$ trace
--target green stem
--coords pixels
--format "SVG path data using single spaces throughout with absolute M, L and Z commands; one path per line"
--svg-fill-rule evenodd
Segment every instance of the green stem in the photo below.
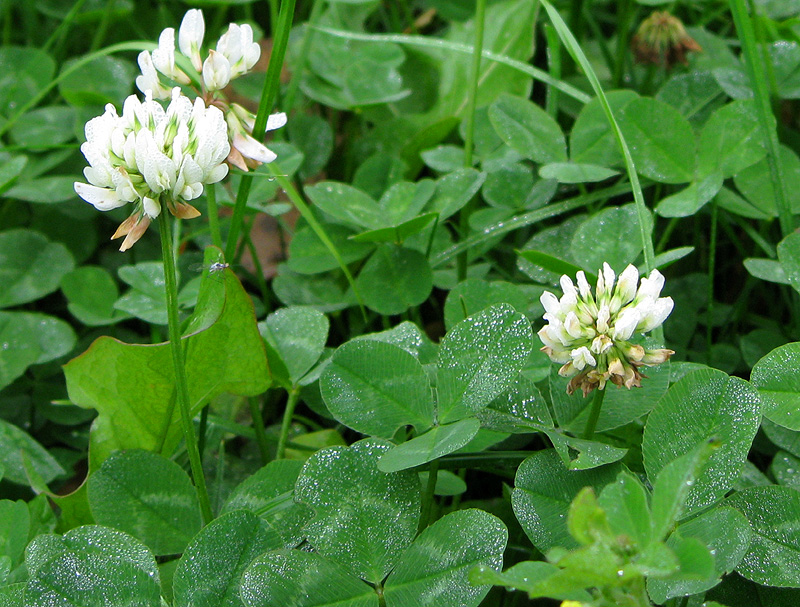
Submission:
M 760 55 L 751 18 L 744 0 L 729 0 L 730 6 L 737 32 L 741 42 L 747 72 L 754 95 L 758 118 L 763 137 L 767 144 L 767 157 L 782 234 L 786 236 L 793 231 L 794 222 L 780 159 L 780 149 L 766 76 L 763 59 Z
M 300 389 L 296 384 L 288 393 L 288 398 L 282 422 L 276 454 L 276 459 L 282 459 L 284 455 L 295 407 L 298 401 Z
M 306 25 L 302 43 L 295 68 L 284 99 L 284 109 L 287 113 L 293 110 L 300 82 L 306 67 L 307 61 L 315 31 L 314 27 L 322 13 L 322 10 L 325 4 L 324 0 L 314 0 L 310 16 Z
M 257 399 L 253 398 L 248 398 L 252 420 L 253 427 L 261 458 L 262 465 L 266 465 L 269 461 L 269 448 L 263 418 Z
M 469 88 L 469 94 L 466 115 L 464 166 L 471 169 L 473 162 L 473 156 L 475 121 L 475 115 L 484 37 L 486 0 L 476 0 L 475 30 Z M 473 209 L 473 201 L 471 200 L 461 209 L 459 217 L 460 232 L 463 239 L 469 232 L 469 218 Z M 466 276 L 468 256 L 468 251 L 464 250 L 457 258 L 457 274 L 459 280 L 464 280 Z
M 165 275 L 169 338 L 176 381 L 177 399 L 180 407 L 182 426 L 193 477 L 201 509 L 204 524 L 208 524 L 213 518 L 190 408 L 190 400 L 184 362 L 184 356 L 181 341 L 178 307 L 177 277 L 171 235 L 169 216 L 165 208 L 159 216 L 160 237 Z
M 283 64 L 295 8 L 295 0 L 282 0 L 277 28 L 275 30 L 274 42 L 252 135 L 256 140 L 260 141 L 264 139 L 268 117 L 277 99 L 280 86 L 280 75 Z M 237 243 L 242 227 L 244 216 L 253 178 L 251 174 L 246 174 L 241 177 L 226 245 L 225 254 L 226 260 L 233 260 L 236 252 Z
M 600 414 L 605 393 L 605 389 L 597 389 L 593 399 L 590 412 L 583 435 L 584 440 L 591 440 L 594 434 Z
M 630 25 L 631 19 L 636 10 L 631 7 L 631 0 L 621 0 L 617 5 L 617 39 L 615 57 L 612 78 L 615 88 L 621 88 L 624 83 L 625 68 L 626 60 L 629 54 Z
M 438 460 L 433 460 L 429 467 L 429 474 L 423 497 L 422 506 L 419 523 L 418 534 L 431 524 L 431 517 L 433 510 L 434 493 L 438 475 L 439 464 Z
M 218 208 L 216 198 L 216 191 L 214 183 L 206 186 L 206 193 L 208 212 L 208 221 L 213 245 L 222 250 L 222 243 L 219 220 Z
M 554 28 L 549 24 L 544 24 L 544 29 L 547 45 L 547 56 L 549 72 L 553 79 L 560 80 L 562 71 L 561 48 L 560 38 Z M 546 111 L 552 118 L 556 119 L 558 114 L 559 98 L 559 90 L 549 85 L 546 91 Z
M 706 356 L 707 364 L 711 365 L 711 356 L 713 332 L 713 323 L 712 318 L 714 310 L 714 284 L 718 225 L 717 216 L 718 208 L 715 198 L 711 202 L 711 222 L 709 239 L 707 301 L 706 316 L 707 314 L 706 333 L 706 345 L 707 349 Z

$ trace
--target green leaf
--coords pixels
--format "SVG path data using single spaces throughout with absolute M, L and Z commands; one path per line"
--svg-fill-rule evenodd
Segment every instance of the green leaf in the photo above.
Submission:
M 437 383 L 439 416 L 440 422 L 451 422 L 465 417 L 483 408 L 509 388 L 532 351 L 533 334 L 529 323 L 525 317 L 506 304 L 498 304 L 468 318 L 454 326 L 442 340 L 439 352 L 437 368 Z
M 518 209 L 526 207 L 531 193 L 534 187 L 534 177 L 531 168 L 521 163 L 514 163 L 503 164 L 487 173 L 482 190 L 482 195 L 486 202 L 496 208 L 503 208 Z
M 561 570 L 551 563 L 540 561 L 525 561 L 515 565 L 504 572 L 500 573 L 489 567 L 480 566 L 471 571 L 469 578 L 473 583 L 493 584 L 527 592 L 534 596 L 548 596 L 557 600 L 568 601 L 575 601 L 588 603 L 593 599 L 589 593 L 582 589 L 570 592 L 548 592 L 549 579 Z
M 350 240 L 357 242 L 377 242 L 402 244 L 407 237 L 420 232 L 426 227 L 437 217 L 436 213 L 431 212 L 413 218 L 403 222 L 395 226 L 371 230 L 351 236 Z
M 759 211 L 771 217 L 776 217 L 778 213 L 772 176 L 766 157 L 760 161 L 744 169 L 734 176 L 734 183 L 741 194 Z M 788 197 L 787 201 L 794 213 L 800 212 L 800 157 L 791 149 L 785 146 L 779 146 L 779 160 L 786 193 Z
M 572 238 L 570 246 L 571 257 L 581 266 L 588 269 L 599 269 L 605 261 L 615 270 L 620 271 L 635 260 L 642 251 L 642 246 L 637 211 L 634 203 L 619 207 L 609 207 L 590 217 L 578 226 Z M 648 214 L 645 230 L 648 234 L 652 232 L 652 216 Z
M 749 274 L 759 279 L 780 284 L 790 284 L 790 281 L 783 266 L 777 260 L 762 258 L 745 258 L 742 263 Z
M 295 306 L 280 309 L 269 315 L 265 322 L 258 324 L 262 335 L 269 345 L 277 354 L 288 371 L 289 379 L 292 385 L 298 384 L 302 378 L 318 361 L 324 350 L 330 323 L 325 315 L 312 307 Z
M 339 267 L 339 262 L 310 226 L 306 226 L 296 231 L 292 238 L 289 248 L 288 266 L 292 271 L 302 274 L 316 274 L 329 271 Z M 373 246 L 355 240 L 350 237 L 354 235 L 353 230 L 347 227 L 334 224 L 325 224 L 325 230 L 331 242 L 339 252 L 343 263 L 348 264 L 364 258 L 373 250 Z
M 28 156 L 18 155 L 4 160 L 2 166 L 0 166 L 0 194 L 4 193 L 7 189 L 11 187 L 17 178 L 22 172 L 28 161 Z
M 779 451 L 773 458 L 770 466 L 769 471 L 777 484 L 796 488 L 800 487 L 800 459 L 784 451 Z
M 761 584 L 772 586 L 800 587 L 800 571 L 795 565 L 800 559 L 800 492 L 789 487 L 770 486 L 749 488 L 736 493 L 724 502 L 743 513 L 749 520 L 753 533 L 747 553 L 736 567 L 736 571 L 748 579 Z
M 20 107 L 24 107 L 26 103 L 49 84 L 55 74 L 56 64 L 47 52 L 33 46 L 18 47 L 14 46 L 6 46 L 0 50 L 0 114 L 10 118 Z
M 508 391 L 495 399 L 485 408 L 476 413 L 482 427 L 500 432 L 517 433 L 526 433 L 552 427 L 553 423 L 547 403 L 534 383 L 521 372 Z
M 519 256 L 527 262 L 545 270 L 556 274 L 574 276 L 584 268 L 568 261 L 547 253 L 537 250 L 524 250 L 518 252 Z M 587 280 L 591 283 L 596 283 L 597 277 L 594 272 L 584 270 Z
M 661 200 L 656 207 L 656 212 L 662 217 L 684 217 L 693 215 L 708 202 L 714 198 L 721 188 L 723 183 L 722 173 L 714 172 L 709 174 L 700 181 L 695 181 L 682 190 Z
M 428 376 L 422 366 L 413 355 L 394 345 L 372 340 L 360 339 L 349 342 L 338 348 L 320 379 L 320 390 L 328 408 L 338 421 L 362 433 L 387 438 L 391 438 L 400 426 L 412 424 L 419 433 L 432 426 L 434 411 Z
M 596 542 L 604 542 L 613 537 L 604 511 L 599 505 L 593 489 L 589 487 L 583 487 L 578 493 L 571 503 L 567 514 L 567 528 L 571 536 L 580 544 L 588 547 Z
M 386 581 L 384 590 L 387 607 L 405 607 L 413 604 L 422 607 L 477 607 L 491 588 L 485 584 L 477 586 L 470 583 L 468 577 L 470 570 L 476 566 L 488 567 L 498 571 L 502 568 L 502 558 L 508 538 L 508 533 L 502 521 L 489 513 L 475 509 L 465 509 L 448 514 L 423 531 L 401 558 Z
M 333 447 L 317 452 L 309 458 L 296 484 L 295 499 L 314 508 L 315 516 L 305 527 L 307 540 L 319 554 L 343 564 L 352 574 L 374 583 L 380 582 L 391 571 L 404 549 L 409 545 L 415 536 L 420 512 L 421 497 L 418 476 L 411 471 L 384 473 L 377 469 L 378 459 L 391 448 L 389 444 L 367 439 L 357 442 L 348 448 Z
M 783 239 L 777 246 L 777 253 L 779 262 L 783 268 L 790 285 L 800 293 L 800 233 L 792 232 Z
M 564 161 L 546 164 L 540 167 L 539 172 L 539 176 L 543 179 L 553 179 L 561 183 L 571 184 L 588 183 L 603 181 L 619 174 L 619 171 L 597 165 L 581 163 L 569 162 Z
M 760 399 L 755 389 L 748 382 L 713 369 L 693 371 L 673 385 L 661 399 L 648 417 L 642 445 L 643 456 L 648 478 L 653 479 L 672 461 L 690 452 L 703 441 L 713 438 L 721 442 L 720 448 L 715 451 L 690 491 L 686 504 L 686 513 L 713 503 L 722 497 L 736 481 L 760 422 Z
M 313 514 L 308 507 L 293 500 L 294 486 L 304 462 L 283 459 L 271 462 L 247 478 L 233 490 L 221 508 L 220 514 L 224 514 L 242 509 L 250 511 L 262 518 L 268 525 L 264 530 L 270 536 L 269 540 L 273 546 L 293 547 L 300 543 L 303 537 L 302 529 Z
M 379 201 L 381 223 L 383 227 L 396 227 L 418 216 L 421 211 L 433 195 L 436 189 L 435 181 L 428 179 L 423 179 L 416 182 L 401 181 L 393 184 L 384 192 Z
M 387 315 L 401 314 L 411 307 L 419 305 L 427 299 L 433 289 L 433 275 L 428 261 L 425 255 L 416 250 L 392 245 L 381 245 L 366 263 L 359 274 L 356 283 L 366 306 L 380 314 Z
M 361 190 L 344 183 L 325 181 L 305 188 L 305 193 L 318 208 L 332 217 L 347 225 L 353 225 L 357 227 L 371 229 L 382 227 L 377 202 Z
M 558 430 L 544 429 L 553 446 L 564 464 L 569 470 L 583 470 L 597 467 L 619 461 L 627 454 L 628 449 L 617 447 L 596 441 L 583 439 L 570 436 Z
M 75 110 L 68 106 L 50 106 L 41 107 L 26 113 L 24 119 L 16 123 L 10 130 L 10 135 L 18 145 L 28 148 L 45 148 L 57 146 L 66 143 L 74 138 L 74 132 Z
M 573 162 L 591 164 L 608 167 L 621 165 L 623 161 L 618 145 L 605 114 L 599 99 L 595 98 L 583 106 L 572 128 L 570 139 L 571 158 Z M 608 103 L 614 115 L 618 116 L 624 107 L 633 100 L 638 98 L 638 94 L 632 90 L 606 91 Z
M 242 577 L 240 598 L 247 607 L 378 607 L 379 601 L 374 589 L 354 576 L 343 566 L 316 553 L 293 550 L 280 550 L 266 553 L 253 561 Z
M 439 221 L 443 221 L 457 212 L 467 204 L 480 189 L 486 178 L 486 174 L 471 168 L 462 168 L 446 175 L 436 181 L 436 191 L 423 210 L 438 213 Z
M 29 366 L 54 360 L 71 352 L 75 345 L 76 336 L 72 328 L 65 322 L 54 317 L 42 314 L 25 312 L 0 312 L 0 342 L 3 346 L 0 350 L 0 388 L 7 386 L 24 373 Z
M 72 71 L 59 81 L 59 91 L 61 95 L 72 106 L 99 105 L 110 103 L 119 105 L 130 92 L 130 83 L 134 80 L 137 70 L 135 66 L 129 61 L 114 57 L 106 55 L 96 57 Z M 70 67 L 71 62 L 66 62 L 64 69 Z
M 652 524 L 652 538 L 657 541 L 663 540 L 684 511 L 689 492 L 706 465 L 713 452 L 720 446 L 715 438 L 713 442 L 705 441 L 686 454 L 670 462 L 659 471 L 653 483 L 652 476 L 653 492 L 651 504 Z
M 496 304 L 505 303 L 510 305 L 516 310 L 525 312 L 531 304 L 532 297 L 522 286 L 502 281 L 488 282 L 484 280 L 475 278 L 468 278 L 459 284 L 449 292 L 444 306 L 445 326 L 448 330 L 466 318 Z
M 426 165 L 435 170 L 441 172 L 451 172 L 463 167 L 465 163 L 465 152 L 464 148 L 453 145 L 438 145 L 438 146 L 421 152 L 420 155 Z
M 642 551 L 651 541 L 651 520 L 648 493 L 638 478 L 626 470 L 622 470 L 614 482 L 605 486 L 598 498 L 598 504 L 605 511 L 609 525 L 616 534 L 625 534 Z
M 416 325 L 408 320 L 403 322 L 388 330 L 360 336 L 356 339 L 369 339 L 394 345 L 404 350 L 415 357 L 424 365 L 435 362 L 438 346 L 432 342 L 428 336 Z
M 102 336 L 84 354 L 68 363 L 64 368 L 70 400 L 77 405 L 99 411 L 90 436 L 90 468 L 94 469 L 115 449 L 141 448 L 165 455 L 170 454 L 182 437 L 179 407 L 175 406 L 174 370 L 169 344 L 143 345 L 127 344 Z M 194 413 L 216 396 L 225 392 L 249 396 L 260 394 L 269 386 L 269 379 L 262 339 L 258 332 L 251 301 L 230 269 L 222 271 L 225 280 L 203 279 L 194 318 L 189 321 L 189 334 L 183 339 L 191 408 Z M 141 389 L 145 377 L 148 390 Z
M 762 137 L 754 102 L 750 100 L 738 100 L 717 109 L 706 122 L 699 139 L 698 170 L 699 175 L 708 175 L 720 172 L 725 179 L 731 177 L 764 158 L 766 154 L 766 146 Z
M 390 449 L 378 462 L 378 469 L 384 472 L 395 472 L 424 464 L 456 451 L 468 443 L 474 438 L 481 426 L 480 422 L 474 418 L 467 418 L 454 423 L 434 427 L 425 433 Z
M 306 179 L 315 175 L 325 167 L 333 150 L 334 134 L 329 122 L 320 116 L 309 114 L 296 114 L 288 124 L 289 139 L 302 151 L 304 159 L 300 169 L 301 178 Z
M 90 266 L 86 265 L 78 268 L 64 275 L 61 280 L 61 288 L 68 301 L 67 308 L 82 324 L 89 326 L 102 326 L 114 324 L 130 316 L 113 307 L 119 296 L 117 285 L 110 273 L 105 269 L 99 266 Z
M 74 187 L 75 177 L 70 175 L 53 175 L 44 177 L 39 176 L 31 180 L 20 181 L 5 193 L 7 197 L 34 203 L 53 204 L 65 202 L 76 198 Z
M 655 181 L 663 183 L 682 183 L 692 181 L 695 171 L 696 141 L 694 133 L 690 124 L 674 107 L 652 98 L 642 97 L 633 100 L 626 104 L 619 114 L 619 123 L 630 150 L 638 173 Z
M 513 149 L 525 157 L 539 164 L 563 162 L 567 161 L 566 144 L 561 128 L 548 113 L 527 99 L 503 94 L 489 107 L 489 118 L 499 136 Z
M 621 464 L 612 464 L 589 470 L 570 471 L 564 466 L 555 450 L 550 449 L 536 452 L 526 459 L 518 468 L 515 481 L 515 488 L 512 493 L 512 504 L 516 517 L 535 547 L 544 552 L 555 546 L 562 546 L 568 548 L 577 547 L 577 543 L 568 533 L 566 519 L 570 503 L 583 487 L 591 485 L 597 492 L 602 487 L 614 481 L 621 468 Z
M 25 547 L 28 543 L 28 536 L 30 531 L 30 514 L 27 504 L 21 500 L 13 501 L 5 499 L 0 501 L 0 569 L 2 569 L 2 562 L 4 558 L 12 575 L 14 571 L 24 560 Z M 15 580 L 6 578 L 0 571 L 0 586 Z
M 266 522 L 248 511 L 238 510 L 221 516 L 212 522 L 200 532 L 186 549 L 177 566 L 174 577 L 174 607 L 241 607 L 240 588 L 243 573 L 256 558 L 268 551 L 281 547 L 275 544 L 276 535 Z
M 142 543 L 122 532 L 99 526 L 84 526 L 68 532 L 63 536 L 42 535 L 34 539 L 27 549 L 26 563 L 31 575 L 25 588 L 25 606 L 30 607 L 44 607 L 52 605 L 79 605 L 83 607 L 107 607 L 112 596 L 114 604 L 141 607 L 160 607 L 159 573 L 154 556 Z
M 797 365 L 800 360 L 800 341 L 780 346 L 767 354 L 756 363 L 751 374 L 752 385 L 757 389 L 762 401 L 762 412 L 767 419 L 781 426 L 794 430 L 800 430 L 800 379 L 797 373 Z
M 665 579 L 648 579 L 647 586 L 648 592 L 653 600 L 658 603 L 663 603 L 669 598 L 700 593 L 711 588 L 719 583 L 719 577 L 734 570 L 743 558 L 749 547 L 752 533 L 750 525 L 745 517 L 738 511 L 728 506 L 718 506 L 693 519 L 680 525 L 666 543 L 672 548 L 678 538 L 697 538 L 714 556 L 714 573 L 704 580 L 693 579 L 682 572 Z
M 0 308 L 14 306 L 36 300 L 56 290 L 63 276 L 74 268 L 74 261 L 72 256 L 64 245 L 50 241 L 40 233 L 23 229 L 3 231 L 0 235 L 0 275 L 4 286 L 0 294 Z
M 187 474 L 175 463 L 158 455 L 137 449 L 114 452 L 88 479 L 88 495 L 91 511 L 97 523 L 124 531 L 142 541 L 158 556 L 181 553 L 202 526 L 200 510 L 195 490 Z

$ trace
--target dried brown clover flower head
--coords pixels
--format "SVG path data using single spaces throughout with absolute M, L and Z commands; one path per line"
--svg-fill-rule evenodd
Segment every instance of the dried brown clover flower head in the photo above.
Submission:
M 662 65 L 668 69 L 678 63 L 687 65 L 687 52 L 701 52 L 702 48 L 694 39 L 689 36 L 680 20 L 666 11 L 655 11 L 646 19 L 642 22 L 637 32 L 631 40 L 631 44 L 637 63 Z

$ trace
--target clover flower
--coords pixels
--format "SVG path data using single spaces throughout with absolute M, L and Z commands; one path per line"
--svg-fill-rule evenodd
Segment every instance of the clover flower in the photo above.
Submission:
M 616 275 L 608 264 L 604 263 L 599 275 L 594 295 L 582 270 L 577 273 L 577 289 L 568 275 L 561 276 L 560 283 L 564 295 L 559 299 L 551 292 L 544 292 L 540 299 L 546 311 L 544 318 L 548 323 L 537 333 L 544 344 L 543 350 L 553 362 L 563 363 L 558 374 L 571 378 L 566 390 L 571 395 L 579 386 L 586 396 L 596 388 L 603 389 L 608 381 L 627 388 L 640 387 L 641 374 L 640 367 L 664 363 L 675 352 L 667 349 L 647 349 L 630 341 L 633 335 L 646 333 L 661 325 L 674 308 L 671 297 L 660 297 L 665 278 L 656 269 L 639 281 L 639 271 L 631 264 L 624 270 L 615 284 Z
M 105 113 L 90 120 L 85 126 L 86 142 L 80 147 L 90 166 L 83 170 L 88 183 L 76 182 L 74 186 L 76 193 L 99 210 L 106 211 L 131 203 L 135 206 L 129 218 L 119 226 L 112 239 L 125 236 L 120 250 L 126 251 L 143 235 L 152 220 L 158 217 L 164 203 L 173 215 L 182 218 L 199 217 L 199 212 L 187 202 L 201 196 L 205 184 L 217 183 L 227 175 L 228 167 L 224 162 L 230 151 L 225 119 L 221 110 L 214 106 L 207 107 L 200 97 L 193 102 L 176 87 L 172 91 L 172 99 L 166 110 L 154 99 L 149 89 L 143 103 L 133 94 L 125 100 L 121 117 L 112 104 L 107 105 Z
M 225 160 L 231 165 L 245 171 L 276 159 L 276 155 L 252 136 L 255 116 L 240 106 L 228 103 L 222 92 L 232 79 L 239 77 L 252 69 L 261 56 L 261 47 L 254 39 L 253 28 L 247 24 L 229 24 L 228 29 L 219 39 L 215 49 L 210 49 L 204 60 L 201 51 L 205 34 L 205 25 L 202 10 L 191 9 L 185 14 L 178 31 L 178 48 L 181 54 L 188 58 L 197 73 L 192 78 L 177 66 L 175 61 L 176 45 L 175 28 L 165 28 L 159 38 L 159 46 L 151 53 L 143 50 L 137 58 L 142 74 L 136 78 L 136 85 L 144 93 L 151 91 L 154 99 L 164 99 L 170 96 L 170 84 L 163 83 L 162 78 L 178 84 L 192 87 L 207 104 L 217 106 L 225 115 L 232 154 Z M 278 128 L 286 123 L 286 114 L 278 113 L 269 117 L 267 130 Z
M 636 33 L 631 40 L 631 45 L 638 63 L 662 65 L 669 69 L 676 63 L 687 64 L 687 53 L 703 51 L 700 45 L 687 33 L 683 24 L 678 18 L 665 11 L 655 11 L 641 23 Z

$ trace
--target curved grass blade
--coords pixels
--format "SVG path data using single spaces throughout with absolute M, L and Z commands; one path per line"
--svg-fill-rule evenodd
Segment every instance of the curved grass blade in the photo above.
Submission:
M 317 236 L 333 256 L 346 277 L 353 291 L 363 315 L 366 320 L 366 312 L 362 298 L 349 269 L 343 260 L 338 250 L 329 237 L 323 227 L 318 221 L 300 194 L 274 161 L 268 165 L 273 176 Z
M 651 235 L 646 231 L 648 210 L 645 204 L 641 187 L 628 146 L 615 119 L 598 78 L 579 44 L 555 8 L 546 0 L 540 0 L 546 10 L 552 23 L 568 51 L 575 61 L 583 70 L 598 98 L 617 141 L 624 158 L 626 168 L 637 210 L 644 255 L 644 265 L 649 273 L 654 267 L 654 247 Z

